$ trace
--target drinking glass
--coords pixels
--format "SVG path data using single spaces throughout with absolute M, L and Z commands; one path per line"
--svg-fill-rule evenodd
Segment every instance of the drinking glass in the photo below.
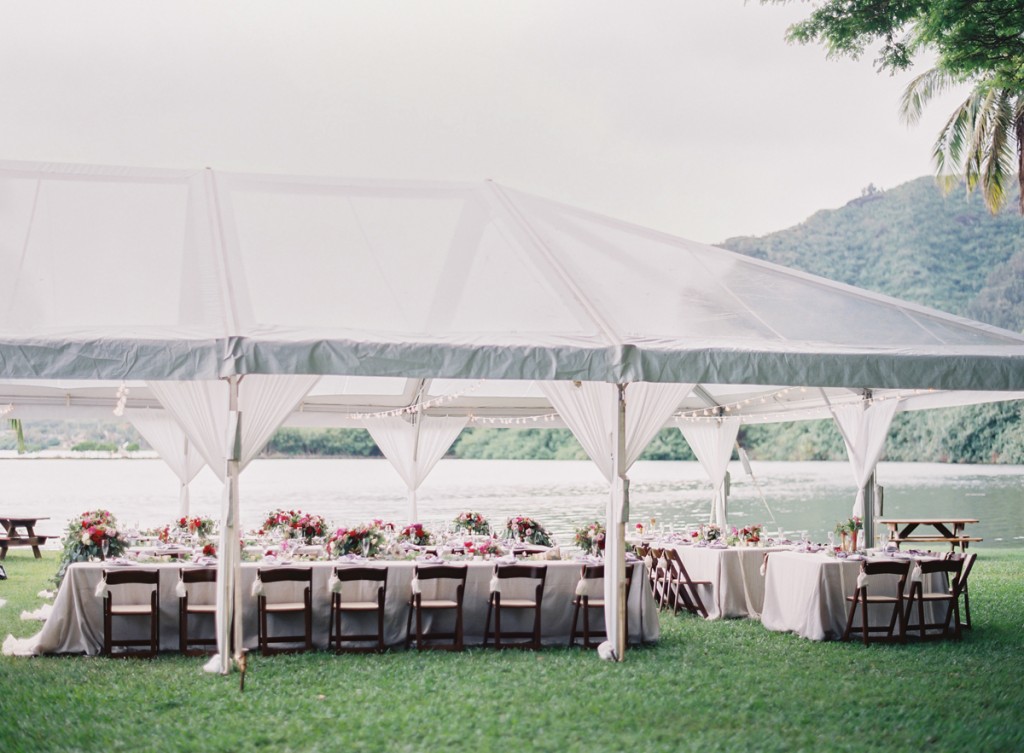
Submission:
M 105 535 L 101 541 L 101 549 L 102 555 L 104 560 L 106 560 L 109 552 L 109 540 Z

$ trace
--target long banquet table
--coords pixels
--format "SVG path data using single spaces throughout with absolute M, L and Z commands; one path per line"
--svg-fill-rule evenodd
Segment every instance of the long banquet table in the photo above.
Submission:
M 773 631 L 791 632 L 812 640 L 840 639 L 844 631 L 848 614 L 849 603 L 846 598 L 854 593 L 862 560 L 830 557 L 826 552 L 812 553 L 793 551 L 775 551 L 768 555 L 764 589 L 764 601 L 760 619 L 766 628 Z M 942 574 L 933 574 L 934 581 L 927 586 L 934 591 L 944 590 L 945 582 Z M 895 576 L 886 584 L 886 576 L 879 576 L 882 588 L 896 594 Z M 910 585 L 909 578 L 905 590 L 905 595 L 909 594 Z M 911 624 L 915 623 L 916 611 L 911 616 Z M 877 621 L 877 616 L 869 612 L 872 620 Z
M 40 633 L 23 640 L 8 638 L 4 645 L 4 653 L 22 655 L 75 653 L 100 654 L 103 638 L 102 598 L 95 596 L 106 563 L 76 563 L 69 567 L 50 614 Z M 548 561 L 542 613 L 542 642 L 546 645 L 567 645 L 571 627 L 572 603 L 582 564 L 574 561 Z M 389 570 L 385 606 L 386 644 L 397 647 L 405 642 L 407 609 L 414 564 L 410 561 L 371 561 L 358 564 L 385 566 Z M 643 563 L 636 563 L 627 607 L 629 640 L 634 643 L 658 641 L 660 634 L 658 609 L 647 583 Z M 493 562 L 465 561 L 468 569 L 464 609 L 464 629 L 467 644 L 482 644 Z M 179 569 L 190 563 L 158 563 L 127 566 L 160 569 L 160 644 L 162 650 L 178 650 L 178 599 L 176 593 Z M 329 578 L 337 562 L 298 562 L 291 565 L 313 569 L 313 643 L 318 648 L 327 648 L 330 607 Z M 257 647 L 257 599 L 250 591 L 259 569 L 276 566 L 259 563 L 243 563 L 241 570 L 244 644 L 249 648 Z M 301 587 L 288 583 L 263 584 L 269 599 L 277 600 L 301 599 Z M 270 619 L 270 632 L 293 631 L 301 618 L 282 616 Z M 214 601 L 211 584 L 197 584 L 190 586 L 190 601 Z M 526 629 L 526 617 L 503 613 L 503 630 Z M 517 597 L 516 581 L 503 581 L 503 597 Z M 116 586 L 122 589 L 139 589 L 138 595 L 125 591 L 125 598 L 145 600 L 144 586 Z M 122 620 L 117 628 L 119 635 L 134 628 Z M 594 613 L 597 628 L 603 627 L 603 618 Z M 136 627 L 141 638 L 146 632 L 144 623 Z M 275 626 L 275 619 L 294 621 Z M 212 622 L 201 629 L 212 633 Z M 523 597 L 528 583 L 521 582 Z M 190 624 L 190 636 L 197 629 Z M 424 596 L 429 595 L 425 581 Z

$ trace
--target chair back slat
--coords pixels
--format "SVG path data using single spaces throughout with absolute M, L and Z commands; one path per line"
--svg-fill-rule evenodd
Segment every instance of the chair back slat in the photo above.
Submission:
M 103 575 L 104 579 L 108 585 L 137 584 L 144 584 L 159 585 L 159 571 L 155 569 L 145 569 L 127 568 L 121 569 L 104 570 Z
M 258 574 L 263 583 L 268 583 L 288 581 L 303 582 L 312 583 L 312 568 L 276 567 L 274 568 L 259 569 Z
M 386 582 L 389 571 L 384 567 L 342 566 L 335 568 L 334 573 L 336 578 L 341 582 L 364 581 Z
M 179 571 L 181 580 L 185 583 L 217 582 L 217 572 L 216 568 L 210 567 L 203 567 L 201 568 L 183 568 Z

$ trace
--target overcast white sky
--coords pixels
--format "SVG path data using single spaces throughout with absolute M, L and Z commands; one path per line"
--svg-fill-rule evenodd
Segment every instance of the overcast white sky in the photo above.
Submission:
M 212 167 L 225 170 L 378 178 L 493 179 L 509 186 L 700 241 L 718 242 L 735 235 L 763 234 L 801 222 L 818 209 L 841 206 L 871 182 L 884 189 L 931 172 L 930 147 L 955 98 L 937 101 L 922 124 L 910 129 L 897 120 L 897 100 L 908 78 L 876 74 L 871 61 L 827 61 L 822 48 L 789 46 L 783 39 L 786 26 L 807 13 L 807 4 L 770 8 L 740 0 L 680 0 L 627 2 L 536 0 L 313 0 L 214 2 L 5 0 L 0 6 L 0 158 L 158 167 Z

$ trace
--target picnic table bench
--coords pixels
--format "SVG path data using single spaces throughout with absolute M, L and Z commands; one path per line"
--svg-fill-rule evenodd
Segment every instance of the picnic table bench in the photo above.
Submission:
M 977 523 L 979 519 L 969 518 L 931 518 L 880 518 L 877 522 L 888 526 L 891 540 L 896 543 L 897 548 L 904 543 L 948 543 L 954 551 L 958 545 L 964 552 L 970 543 L 981 542 L 982 538 L 966 535 L 964 529 L 967 524 Z M 913 533 L 921 525 L 932 527 L 936 533 Z
M 9 548 L 13 546 L 31 546 L 35 557 L 39 560 L 42 556 L 39 547 L 44 544 L 50 536 L 36 534 L 34 528 L 37 521 L 49 519 L 45 517 L 8 517 L 0 516 L 0 524 L 5 532 L 0 537 L 0 560 L 5 559 Z

